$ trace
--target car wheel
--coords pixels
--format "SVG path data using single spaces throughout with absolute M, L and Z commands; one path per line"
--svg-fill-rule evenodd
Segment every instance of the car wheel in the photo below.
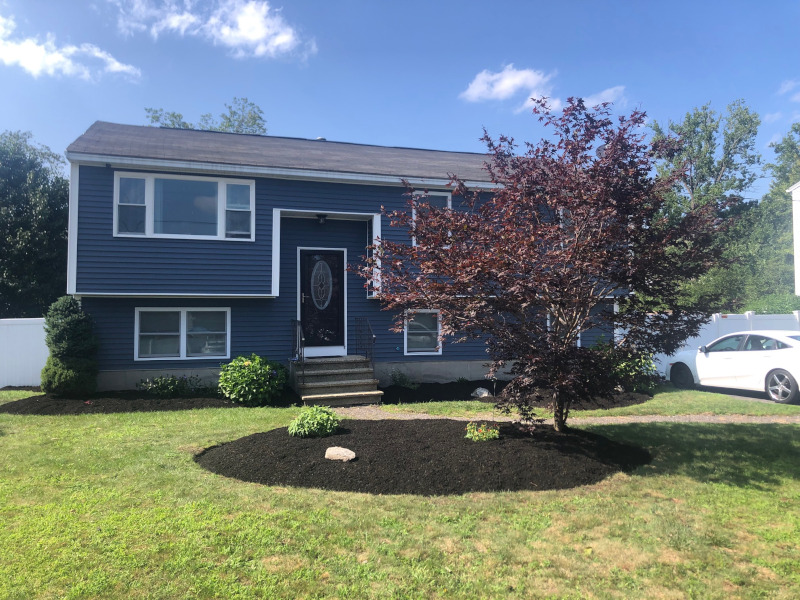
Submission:
M 766 382 L 766 391 L 769 398 L 775 402 L 787 404 L 795 402 L 798 395 L 798 386 L 797 382 L 791 374 L 780 368 L 769 373 Z
M 690 369 L 684 363 L 679 363 L 674 365 L 673 365 L 670 371 L 670 380 L 675 387 L 681 389 L 689 389 L 694 387 L 694 379 Z

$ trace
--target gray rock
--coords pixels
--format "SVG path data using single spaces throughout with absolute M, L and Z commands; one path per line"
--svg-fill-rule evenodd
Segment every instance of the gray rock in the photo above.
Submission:
M 481 398 L 486 397 L 491 395 L 491 394 L 488 389 L 480 387 L 479 386 L 471 395 L 471 397 L 476 398 Z
M 326 459 L 347 462 L 354 460 L 357 457 L 353 451 L 343 447 L 330 447 L 326 449 L 325 457 Z

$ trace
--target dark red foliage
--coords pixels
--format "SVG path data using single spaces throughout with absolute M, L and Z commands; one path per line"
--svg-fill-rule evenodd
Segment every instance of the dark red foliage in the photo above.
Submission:
M 671 150 L 666 141 L 655 148 L 645 140 L 645 113 L 638 111 L 613 121 L 607 104 L 588 110 L 580 99 L 572 99 L 560 115 L 553 115 L 540 106 L 535 111 L 555 135 L 519 152 L 512 139 L 484 137 L 489 150 L 487 166 L 495 189 L 471 191 L 453 174 L 453 209 L 433 207 L 423 197 L 409 195 L 410 210 L 387 213 L 393 226 L 407 228 L 416 244 L 380 240 L 361 272 L 389 310 L 398 314 L 397 328 L 401 328 L 406 310 L 440 308 L 443 336 L 485 336 L 495 371 L 509 364 L 516 378 L 506 391 L 509 402 L 516 404 L 535 388 L 552 390 L 556 429 L 563 430 L 571 403 L 578 397 L 611 395 L 616 384 L 602 355 L 577 345 L 579 334 L 599 325 L 625 335 L 616 342 L 638 353 L 671 352 L 696 332 L 712 308 L 689 302 L 681 295 L 679 281 L 691 280 L 707 271 L 718 258 L 719 250 L 711 241 L 727 225 L 718 216 L 722 206 L 703 206 L 671 222 L 664 215 L 665 195 L 677 177 L 655 177 L 657 153 Z M 617 301 L 619 311 L 591 312 L 611 298 Z

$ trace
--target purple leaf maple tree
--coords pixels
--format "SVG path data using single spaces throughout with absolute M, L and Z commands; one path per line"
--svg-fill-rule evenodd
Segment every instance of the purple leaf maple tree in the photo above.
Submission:
M 584 398 L 610 397 L 618 384 L 609 361 L 615 356 L 638 356 L 675 351 L 714 312 L 708 302 L 686 299 L 680 284 L 700 276 L 720 259 L 712 240 L 731 221 L 721 217 L 735 199 L 712 203 L 668 219 L 664 199 L 680 173 L 656 176 L 655 161 L 676 149 L 676 140 L 647 141 L 644 112 L 613 118 L 607 104 L 587 109 L 581 99 L 571 99 L 559 115 L 549 112 L 542 101 L 534 110 L 553 135 L 520 149 L 511 138 L 483 136 L 488 148 L 486 168 L 494 185 L 489 189 L 470 189 L 452 173 L 452 209 L 428 203 L 424 195 L 409 193 L 409 210 L 386 212 L 391 226 L 408 230 L 409 242 L 382 240 L 372 248 L 360 272 L 388 310 L 395 311 L 398 332 L 415 309 L 439 309 L 442 340 L 484 339 L 491 363 L 489 377 L 504 371 L 513 377 L 499 402 L 504 408 L 518 410 L 524 420 L 535 420 L 534 401 L 550 400 L 556 430 L 565 431 L 570 408 Z M 597 327 L 607 332 L 612 348 L 602 352 L 579 343 L 580 334 Z

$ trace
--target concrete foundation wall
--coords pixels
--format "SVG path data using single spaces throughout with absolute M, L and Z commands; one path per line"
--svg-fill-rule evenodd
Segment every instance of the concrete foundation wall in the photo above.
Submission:
M 155 369 L 151 370 L 126 370 L 100 371 L 98 375 L 97 384 L 98 391 L 126 390 L 136 389 L 136 385 L 144 379 L 151 379 L 158 376 L 173 375 L 177 377 L 186 376 L 197 376 L 206 383 L 217 383 L 219 375 L 219 368 L 189 368 L 181 370 L 170 369 L 169 371 Z

